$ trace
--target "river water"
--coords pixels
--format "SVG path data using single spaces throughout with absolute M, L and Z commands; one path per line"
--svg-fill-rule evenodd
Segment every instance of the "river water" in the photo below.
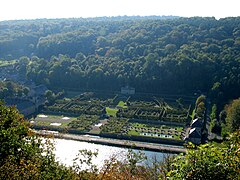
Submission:
M 94 164 L 99 168 L 101 168 L 104 163 L 104 160 L 107 160 L 113 156 L 115 156 L 119 160 L 125 160 L 129 149 L 127 148 L 122 148 L 97 144 L 72 140 L 58 139 L 54 139 L 55 151 L 56 157 L 58 161 L 67 166 L 72 166 L 73 164 L 73 159 L 79 154 L 79 150 L 90 150 L 93 152 L 98 150 L 98 154 L 96 158 L 93 158 L 93 164 Z M 140 151 L 143 152 L 147 158 L 148 159 L 141 163 L 143 163 L 147 165 L 152 163 L 154 158 L 158 161 L 162 161 L 164 157 L 170 155 L 167 153 L 156 152 L 150 151 Z M 140 150 L 132 150 L 137 153 L 140 152 L 138 151 Z

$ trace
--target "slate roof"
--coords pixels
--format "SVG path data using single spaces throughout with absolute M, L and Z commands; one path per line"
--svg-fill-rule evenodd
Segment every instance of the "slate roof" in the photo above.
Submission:
M 190 128 L 189 134 L 189 138 L 201 138 L 201 131 L 200 130 L 196 128 L 192 128 L 191 130 Z
M 203 124 L 201 120 L 198 118 L 197 118 L 193 120 L 191 124 L 191 127 L 194 128 L 202 128 Z

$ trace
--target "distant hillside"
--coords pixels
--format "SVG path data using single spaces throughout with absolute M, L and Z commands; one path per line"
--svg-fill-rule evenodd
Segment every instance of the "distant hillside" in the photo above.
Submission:
M 63 19 L 49 19 L 27 20 L 22 20 L 4 21 L 0 22 L 0 57 L 8 59 L 20 57 L 26 55 L 38 55 L 41 57 L 50 57 L 59 53 L 64 54 L 68 54 L 72 56 L 79 52 L 90 53 L 94 53 L 98 45 L 96 45 L 98 37 L 103 37 L 107 38 L 110 34 L 114 33 L 115 36 L 121 35 L 123 31 L 129 30 L 134 25 L 141 26 L 147 21 L 160 20 L 175 19 L 175 16 L 148 16 L 144 17 L 136 16 L 131 17 L 125 16 L 120 16 L 118 17 L 101 17 L 95 18 Z M 68 47 L 70 46 L 74 46 L 78 45 L 78 47 Z M 91 47 L 84 47 L 87 45 L 91 45 Z
M 23 73 L 37 82 L 47 84 L 51 87 L 78 88 L 89 89 L 118 90 L 122 86 L 128 85 L 136 88 L 136 92 L 161 92 L 184 93 L 205 92 L 210 94 L 214 98 L 220 101 L 240 96 L 240 17 L 227 18 L 218 20 L 209 17 L 205 18 L 197 17 L 190 18 L 170 17 L 152 17 L 124 17 L 77 19 L 49 19 L 17 21 L 6 21 L 0 22 L 0 57 L 4 59 L 9 59 L 20 58 L 20 62 L 26 62 L 20 65 L 25 66 Z M 25 59 L 20 56 L 27 56 L 31 59 Z

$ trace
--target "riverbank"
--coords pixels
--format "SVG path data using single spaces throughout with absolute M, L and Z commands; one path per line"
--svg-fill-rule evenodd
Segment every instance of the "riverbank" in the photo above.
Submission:
M 97 144 L 108 145 L 119 147 L 123 147 L 137 149 L 153 151 L 160 152 L 164 152 L 177 154 L 180 153 L 186 153 L 186 149 L 184 148 L 173 146 L 161 145 L 163 144 L 149 143 L 136 141 L 124 140 L 114 139 L 98 137 L 99 136 L 79 135 L 69 134 L 59 133 L 55 131 L 36 131 L 36 134 L 43 136 L 52 136 L 56 138 L 66 139 L 80 141 L 93 143 Z

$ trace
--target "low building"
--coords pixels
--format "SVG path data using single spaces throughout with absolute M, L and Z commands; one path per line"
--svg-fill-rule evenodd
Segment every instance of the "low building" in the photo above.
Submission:
M 202 136 L 201 130 L 197 128 L 193 128 L 189 130 L 188 135 L 185 139 L 185 141 L 190 142 L 194 143 L 192 144 L 197 144 L 197 145 L 201 144 L 201 140 Z
M 203 120 L 201 118 L 197 118 L 193 120 L 192 121 L 190 127 L 188 130 L 187 134 L 185 138 L 185 141 L 188 142 L 192 142 L 193 144 L 197 144 L 197 145 L 201 144 L 202 134 L 203 124 Z
M 134 88 L 127 86 L 126 87 L 122 87 L 121 90 L 121 94 L 128 95 L 134 95 L 135 93 L 135 88 Z
M 202 129 L 203 125 L 203 121 L 201 119 L 197 118 L 193 120 L 192 120 L 191 124 L 191 128 L 198 128 Z

